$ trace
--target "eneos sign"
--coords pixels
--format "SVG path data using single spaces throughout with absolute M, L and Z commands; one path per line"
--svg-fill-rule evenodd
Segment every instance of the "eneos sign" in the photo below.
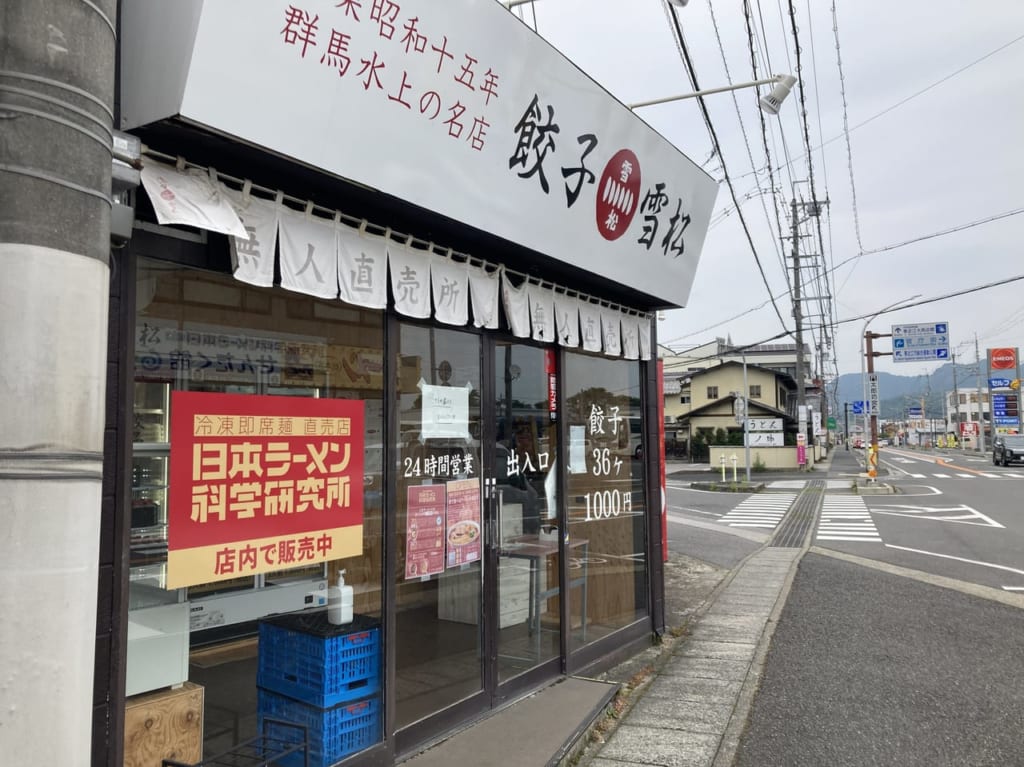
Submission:
M 990 369 L 1004 370 L 1015 369 L 1017 365 L 1017 353 L 1015 348 L 996 348 L 989 350 Z

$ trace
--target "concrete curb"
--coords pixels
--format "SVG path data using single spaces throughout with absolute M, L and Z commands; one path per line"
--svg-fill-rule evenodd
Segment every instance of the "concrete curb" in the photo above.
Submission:
M 754 699 L 760 686 L 761 678 L 776 626 L 787 599 L 800 563 L 807 550 L 806 546 L 794 557 L 754 654 L 751 664 L 713 762 L 711 767 L 732 767 L 743 731 L 745 730 Z

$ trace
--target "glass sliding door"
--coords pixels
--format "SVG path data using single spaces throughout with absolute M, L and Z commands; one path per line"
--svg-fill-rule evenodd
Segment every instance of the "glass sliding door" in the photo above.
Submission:
M 555 354 L 552 350 L 479 336 L 462 331 L 403 324 L 398 332 L 395 524 L 395 721 L 397 730 L 424 735 L 450 724 L 451 707 L 487 709 L 548 673 L 557 673 L 562 644 L 560 594 L 562 525 L 557 498 Z M 537 669 L 553 661 L 547 671 Z
M 493 343 L 495 428 L 493 447 L 494 506 L 497 516 L 497 680 L 499 685 L 545 662 L 560 657 L 559 560 L 561 521 L 558 514 L 557 493 L 556 388 L 554 384 L 554 351 L 506 341 Z
M 473 333 L 404 324 L 399 329 L 396 399 L 395 471 L 396 621 L 394 634 L 396 659 L 395 724 L 399 730 L 480 694 L 483 707 L 484 676 L 483 575 L 484 531 L 480 439 L 481 413 L 481 338 Z

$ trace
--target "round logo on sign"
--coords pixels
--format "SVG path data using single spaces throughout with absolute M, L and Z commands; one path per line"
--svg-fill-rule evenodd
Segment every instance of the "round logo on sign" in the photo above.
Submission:
M 1011 348 L 999 348 L 991 350 L 990 360 L 992 369 L 1011 369 L 1015 368 L 1017 363 L 1015 350 Z
M 607 241 L 614 241 L 623 235 L 629 227 L 638 206 L 641 181 L 641 172 L 637 156 L 630 149 L 620 149 L 608 162 L 600 178 L 596 203 L 596 221 L 599 232 Z

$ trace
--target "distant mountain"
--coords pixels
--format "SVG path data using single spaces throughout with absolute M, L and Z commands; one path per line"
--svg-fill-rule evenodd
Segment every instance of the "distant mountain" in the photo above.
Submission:
M 925 416 L 941 418 L 944 411 L 943 403 L 946 393 L 954 391 L 954 364 L 947 363 L 928 375 L 897 375 L 886 372 L 877 372 L 880 400 L 880 416 L 884 419 L 905 419 L 907 408 L 913 406 L 920 407 L 924 399 Z M 865 398 L 862 389 L 862 378 L 860 373 L 848 373 L 838 377 L 837 396 L 840 415 L 845 402 L 854 402 Z M 976 388 L 978 384 L 977 364 L 956 364 L 955 369 L 956 389 Z M 981 384 L 983 388 L 987 385 L 986 371 L 982 370 Z

